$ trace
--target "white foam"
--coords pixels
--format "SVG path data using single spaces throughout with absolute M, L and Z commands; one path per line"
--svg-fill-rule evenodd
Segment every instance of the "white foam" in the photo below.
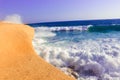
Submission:
M 37 28 L 35 35 L 38 35 L 34 38 L 36 39 L 32 42 L 34 42 L 34 46 L 38 54 L 43 57 L 46 61 L 52 64 L 57 67 L 62 69 L 63 67 L 67 68 L 71 68 L 71 69 L 79 74 L 79 76 L 78 80 L 99 80 L 97 79 L 104 80 L 119 80 L 120 78 L 120 43 L 120 38 L 99 38 L 95 40 L 93 39 L 88 39 L 81 42 L 75 43 L 69 43 L 69 45 L 70 46 L 65 46 L 65 44 L 64 42 L 64 46 L 53 46 L 38 42 L 42 39 L 43 41 L 45 40 L 41 37 L 41 33 L 40 36 L 39 34 L 41 31 L 39 27 L 39 29 Z M 119 34 L 116 35 L 108 33 L 110 35 L 118 36 Z M 92 37 L 98 37 L 98 35 L 96 35 Z M 102 34 L 99 36 L 103 36 Z M 43 36 L 46 36 L 47 34 L 45 33 L 46 35 Z M 67 45 L 68 43 L 66 43 Z M 58 43 L 59 45 L 59 42 Z M 65 72 L 66 74 L 66 71 Z
M 82 31 L 87 31 L 89 27 L 93 26 L 92 25 L 88 25 L 86 26 L 67 26 L 61 27 L 63 26 L 59 27 L 44 27 L 46 26 L 42 27 L 38 27 L 35 29 L 39 30 L 50 31 L 75 31 L 73 30 Z
M 52 37 L 56 35 L 56 34 L 48 30 L 45 30 L 36 28 L 36 30 L 35 28 L 36 33 L 35 37 Z

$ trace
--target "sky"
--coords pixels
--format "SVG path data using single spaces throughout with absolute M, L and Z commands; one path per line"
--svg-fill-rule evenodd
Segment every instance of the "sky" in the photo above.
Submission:
M 17 14 L 21 16 L 23 20 L 24 23 L 29 23 L 44 22 L 61 21 L 81 20 L 99 19 L 107 19 L 120 18 L 120 0 L 0 0 L 0 20 L 4 19 L 4 17 L 8 15 Z

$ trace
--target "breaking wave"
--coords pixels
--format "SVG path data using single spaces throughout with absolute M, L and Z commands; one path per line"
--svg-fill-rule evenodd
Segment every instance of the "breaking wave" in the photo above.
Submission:
M 37 29 L 47 31 L 74 31 L 75 30 L 80 31 L 84 31 L 88 30 L 88 28 L 92 25 L 87 25 L 89 26 L 72 26 L 66 27 L 68 26 L 64 27 L 66 26 L 62 27 L 61 26 L 59 27 L 36 27 Z
M 37 29 L 47 31 L 82 31 L 95 32 L 102 32 L 115 31 L 120 31 L 120 25 L 116 25 L 102 26 L 98 26 L 88 25 L 86 26 L 65 26 L 61 27 L 63 26 L 58 27 L 60 26 L 54 27 L 36 27 Z
M 68 27 L 64 28 L 52 27 L 36 27 L 35 30 L 35 37 L 33 41 L 33 44 L 35 49 L 38 54 L 48 62 L 57 67 L 63 71 L 67 74 L 73 76 L 78 80 L 82 80 L 80 79 L 87 80 L 119 80 L 120 78 L 120 36 L 119 38 L 120 33 L 118 32 L 99 33 L 96 33 L 84 32 L 77 36 L 76 37 L 80 39 L 77 42 L 77 43 L 73 41 L 68 41 L 64 38 L 70 39 L 68 38 L 75 38 L 68 35 L 69 36 L 64 37 L 64 36 L 59 39 L 57 33 L 50 32 L 53 31 L 58 31 L 60 32 L 62 30 L 73 30 L 73 27 L 68 29 L 67 29 Z M 45 34 L 46 34 L 45 36 L 43 35 L 41 38 L 41 30 L 43 31 L 42 34 Z M 49 40 L 53 40 L 53 42 L 51 44 Z M 56 39 L 56 42 L 54 42 L 54 39 Z M 82 30 L 80 29 L 82 28 L 78 29 L 76 30 Z M 69 34 L 69 32 L 65 32 L 68 34 Z M 49 38 L 49 39 L 46 38 L 50 37 Z M 49 34 L 48 32 L 49 30 Z M 45 33 L 47 32 L 47 34 Z M 64 34 L 65 36 L 65 33 Z M 55 37 L 57 38 L 54 38 Z
M 120 80 L 120 32 L 108 32 L 109 31 L 120 31 L 120 27 L 119 25 L 99 26 L 95 26 L 90 25 L 86 26 L 79 26 L 53 27 L 35 27 L 35 36 L 33 41 L 33 45 L 37 53 L 48 62 L 57 67 L 67 74 L 74 77 L 78 80 Z M 69 32 L 65 32 L 68 34 L 68 36 L 65 37 L 63 36 L 59 38 L 57 34 L 58 33 L 53 33 L 57 31 L 61 33 L 60 31 L 85 31 L 85 33 L 80 33 L 79 35 L 72 37 L 70 35 L 69 37 Z M 16 23 L 22 23 L 21 21 L 21 17 L 18 15 L 13 15 L 11 16 L 7 16 L 5 20 L 5 22 Z M 77 38 L 79 38 L 78 39 L 77 43 L 73 40 Z M 98 32 L 106 32 L 106 31 L 109 33 L 95 33 Z M 89 33 L 91 32 L 96 32 L 94 33 Z M 71 40 L 66 40 L 68 39 L 73 39 Z M 52 40 L 52 44 L 51 42 L 50 40 Z

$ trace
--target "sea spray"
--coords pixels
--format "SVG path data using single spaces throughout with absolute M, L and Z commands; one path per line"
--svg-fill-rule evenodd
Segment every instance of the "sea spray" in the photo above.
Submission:
M 99 33 L 95 33 L 83 32 L 76 37 L 79 38 L 79 41 L 75 42 L 73 41 L 69 41 L 65 39 L 61 39 L 61 40 L 57 38 L 58 35 L 50 36 L 51 37 L 50 40 L 54 40 L 54 36 L 56 40 L 56 42 L 49 41 L 49 39 L 46 38 L 46 35 L 41 37 L 35 37 L 33 42 L 35 49 L 39 55 L 45 59 L 48 62 L 62 70 L 65 70 L 65 73 L 69 74 L 69 71 L 66 70 L 72 69 L 72 71 L 76 73 L 77 77 L 78 80 L 82 80 L 80 79 L 87 80 L 99 80 L 97 79 L 104 80 L 112 80 L 116 79 L 119 80 L 120 78 L 120 41 L 120 37 L 117 35 L 120 35 L 120 33 L 119 32 Z M 35 35 L 38 36 L 41 31 L 38 30 L 41 30 L 37 28 L 36 27 L 37 31 Z M 39 43 L 39 39 L 40 41 L 42 38 L 43 42 L 45 39 L 45 42 L 43 43 Z M 69 32 L 70 31 L 66 32 L 68 34 Z M 50 32 L 54 34 L 56 33 Z M 73 36 L 73 38 L 77 38 L 75 37 Z M 51 39 L 52 37 L 53 37 L 53 39 Z M 67 37 L 69 38 L 68 35 Z M 65 37 L 60 37 L 63 38 Z M 50 43 L 51 42 L 53 43 Z M 65 69 L 66 68 L 68 69 Z
M 84 33 L 81 35 L 77 36 L 78 40 L 77 43 L 73 41 L 75 37 L 73 37 L 73 40 L 67 41 L 66 41 L 67 39 L 57 39 L 56 37 L 56 42 L 48 43 L 52 41 L 48 41 L 50 40 L 45 38 L 47 37 L 54 37 L 58 35 L 50 31 L 77 31 L 84 31 L 88 30 L 88 27 L 81 27 L 83 28 L 77 26 L 75 27 L 71 26 L 73 27 L 53 27 L 51 28 L 47 27 L 39 28 L 39 27 L 35 29 L 35 36 L 33 42 L 34 47 L 38 54 L 39 55 L 45 59 L 48 62 L 62 70 L 67 74 L 73 76 L 79 80 L 120 80 L 120 36 L 119 38 L 120 33 L 119 32 L 101 33 Z M 7 16 L 5 20 L 5 22 L 16 23 L 22 23 L 19 15 L 13 15 L 11 16 Z M 68 38 L 69 40 L 69 37 L 67 37 Z M 61 38 L 63 38 L 62 36 Z
M 6 16 L 4 20 L 3 21 L 8 23 L 12 23 L 21 24 L 23 23 L 22 20 L 21 16 L 17 14 L 14 14 Z

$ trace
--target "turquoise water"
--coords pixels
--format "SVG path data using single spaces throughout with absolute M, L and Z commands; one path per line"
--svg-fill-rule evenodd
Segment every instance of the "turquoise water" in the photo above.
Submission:
M 73 75 L 71 73 L 67 71 L 67 69 L 71 69 L 72 71 L 76 73 L 77 79 L 78 80 L 82 80 L 80 79 L 87 80 L 120 80 L 120 39 L 119 24 L 115 25 L 111 24 L 113 25 L 101 26 L 86 25 L 74 26 L 55 26 L 51 27 L 47 26 L 45 27 L 40 26 L 34 27 L 35 29 L 35 37 L 33 41 L 33 44 L 35 49 L 38 54 L 39 55 L 48 62 L 68 74 L 69 74 Z
M 48 43 L 53 45 L 54 43 L 56 47 L 58 45 L 56 43 L 61 41 L 62 42 L 63 41 L 69 44 L 70 45 L 69 43 L 76 43 L 76 44 L 81 42 L 85 40 L 92 40 L 105 39 L 109 39 L 107 38 L 112 39 L 118 39 L 119 41 L 120 37 L 119 34 L 120 36 L 120 32 L 115 31 L 105 32 L 106 33 L 102 32 L 94 32 L 80 31 L 59 31 L 55 32 L 52 32 L 56 34 L 56 36 L 52 37 L 45 38 L 48 40 Z

